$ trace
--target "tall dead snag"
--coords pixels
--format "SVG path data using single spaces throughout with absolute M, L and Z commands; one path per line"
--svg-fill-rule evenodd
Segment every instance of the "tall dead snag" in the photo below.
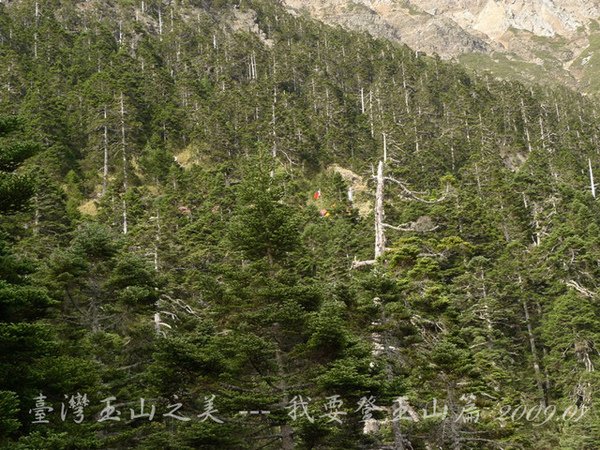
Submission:
M 384 180 L 383 171 L 384 165 L 383 161 L 379 161 L 377 173 L 376 201 L 375 202 L 375 260 L 384 254 L 386 241 L 384 230 L 384 224 L 383 222 L 385 217 L 384 208 Z
M 596 189 L 594 181 L 593 169 L 592 168 L 591 159 L 588 158 L 589 173 L 590 179 L 590 185 L 591 191 L 593 198 L 596 198 Z
M 523 122 L 524 130 L 526 138 L 527 146 L 529 152 L 533 151 L 532 150 L 531 139 L 529 131 L 529 126 L 527 118 L 525 111 L 525 107 L 523 99 L 521 97 L 521 114 Z
M 273 91 L 272 112 L 272 121 L 271 119 L 273 141 L 272 146 L 272 151 L 271 151 L 273 159 L 276 159 L 277 155 L 277 150 L 276 119 L 276 112 L 277 94 L 277 90 L 275 87 Z
M 109 157 L 108 150 L 108 133 L 107 119 L 108 117 L 106 104 L 103 109 L 103 116 L 104 120 L 103 129 L 103 168 L 102 187 L 101 196 L 105 195 L 107 191 L 108 179 L 108 161 Z
M 373 106 L 373 99 L 372 90 L 369 90 L 369 120 L 370 124 L 371 136 L 374 137 L 374 127 Z
M 374 177 L 376 181 L 376 195 L 374 212 L 375 220 L 375 244 L 374 259 L 362 261 L 353 261 L 351 268 L 354 269 L 374 264 L 378 258 L 382 256 L 386 249 L 386 243 L 385 228 L 392 229 L 398 231 L 412 231 L 425 232 L 434 231 L 438 227 L 427 221 L 420 220 L 396 226 L 385 223 L 384 199 L 385 181 L 390 182 L 399 186 L 402 191 L 401 195 L 405 198 L 423 203 L 432 204 L 438 203 L 445 200 L 449 192 L 449 185 L 446 186 L 446 191 L 443 196 L 435 200 L 426 200 L 420 197 L 403 182 L 394 178 L 384 176 L 384 169 L 385 165 L 384 161 L 379 161 L 377 171 L 377 175 Z
M 163 28 L 162 13 L 162 9 L 160 5 L 159 4 L 158 13 L 158 26 L 159 36 L 160 41 L 162 41 Z
M 383 132 L 384 158 L 378 162 L 376 179 L 376 195 L 374 211 L 375 244 L 373 260 L 361 261 L 354 261 L 352 265 L 353 269 L 365 266 L 374 265 L 377 261 L 386 252 L 386 240 L 385 229 L 389 228 L 398 231 L 416 231 L 423 232 L 432 231 L 437 228 L 429 218 L 425 219 L 421 218 L 416 221 L 396 226 L 385 223 L 384 197 L 386 181 L 398 185 L 401 189 L 403 198 L 430 204 L 441 202 L 445 199 L 449 191 L 449 187 L 446 188 L 446 192 L 441 198 L 432 201 L 423 199 L 415 192 L 410 189 L 404 182 L 391 177 L 386 177 L 384 172 L 387 161 L 387 136 Z M 384 351 L 390 348 L 385 333 L 374 331 L 370 337 L 373 346 L 372 355 L 373 359 L 378 359 Z M 391 421 L 391 429 L 394 439 L 394 450 L 404 450 L 413 446 L 404 436 L 397 421 Z M 368 434 L 379 430 L 380 423 L 376 418 L 364 423 L 363 433 Z M 373 323 L 382 326 L 387 321 L 380 299 L 376 297 L 372 300 L 380 312 L 380 318 Z M 417 422 L 421 419 L 404 398 L 402 408 L 408 411 L 413 421 Z M 392 367 L 386 362 L 386 374 L 389 380 L 393 379 Z
M 541 406 L 545 408 L 547 405 L 547 393 L 541 368 L 533 327 L 529 312 L 529 305 L 524 295 L 522 295 L 522 305 L 527 329 L 527 333 L 531 352 L 535 379 Z M 522 279 L 519 274 L 519 285 L 522 289 Z
M 40 13 L 39 3 L 35 1 L 35 21 L 34 42 L 34 59 L 38 59 L 38 32 Z
M 547 406 L 546 393 L 540 366 L 536 343 L 531 322 L 527 301 L 523 297 L 522 304 L 524 311 L 530 348 L 532 355 L 533 365 L 535 378 L 541 405 L 545 408 Z
M 361 113 L 364 114 L 365 112 L 365 105 L 364 94 L 364 90 L 361 86 L 360 90 L 361 108 Z
M 249 76 L 248 76 L 250 80 L 255 80 L 259 77 L 257 77 L 256 58 L 255 52 L 252 52 L 249 58 L 248 69 Z
M 127 144 L 126 139 L 125 116 L 126 113 L 124 105 L 124 96 L 122 92 L 120 94 L 120 116 L 121 138 L 122 161 L 123 167 L 123 197 L 122 199 L 123 211 L 122 215 L 123 219 L 123 234 L 127 234 L 128 230 L 127 209 L 126 197 L 128 188 L 127 167 Z

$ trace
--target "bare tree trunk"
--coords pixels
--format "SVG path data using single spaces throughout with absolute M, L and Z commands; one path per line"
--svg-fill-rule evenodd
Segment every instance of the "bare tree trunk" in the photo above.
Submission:
M 353 269 L 374 264 L 379 257 L 385 252 L 386 246 L 385 227 L 399 231 L 432 231 L 437 229 L 437 225 L 426 229 L 419 228 L 419 221 L 407 223 L 399 226 L 395 226 L 384 223 L 385 216 L 384 207 L 384 185 L 386 180 L 400 185 L 404 193 L 407 197 L 420 202 L 432 204 L 441 202 L 446 198 L 449 192 L 449 186 L 446 187 L 446 193 L 439 199 L 432 201 L 418 197 L 415 193 L 405 186 L 404 182 L 388 177 L 384 177 L 384 160 L 379 160 L 376 179 L 376 197 L 374 210 L 375 240 L 375 257 L 373 260 L 361 261 L 354 260 L 351 267 Z M 384 138 L 384 156 L 386 153 L 386 144 Z
M 407 88 L 407 84 L 406 80 L 404 64 L 402 62 L 401 67 L 402 71 L 403 87 L 404 92 L 405 104 L 407 114 L 411 113 L 410 112 L 409 100 L 409 96 Z
M 126 140 L 125 119 L 124 96 L 121 91 L 120 98 L 121 131 L 122 158 L 123 168 L 123 198 L 122 202 L 123 208 L 123 234 L 127 234 L 128 230 L 127 211 L 127 205 L 125 197 L 127 193 L 128 188 L 127 167 L 127 151 Z
M 547 406 L 546 393 L 544 387 L 543 378 L 541 373 L 537 349 L 534 336 L 527 303 L 523 297 L 522 304 L 524 310 L 527 329 L 531 352 L 532 352 L 533 365 L 536 383 L 540 397 L 541 404 L 544 408 Z
M 530 153 L 532 150 L 530 135 L 528 127 L 528 123 L 527 118 L 525 113 L 525 109 L 523 99 L 521 99 L 521 113 L 524 124 L 525 133 L 528 150 Z
M 361 86 L 360 90 L 361 104 L 361 113 L 364 114 L 365 112 L 365 107 L 364 94 L 364 90 Z
M 160 39 L 162 42 L 162 24 L 163 26 L 162 19 L 162 12 L 160 7 L 159 5 L 158 14 L 158 23 Z
M 480 142 L 481 148 L 484 148 L 484 142 L 485 144 L 484 135 L 484 130 L 482 117 L 481 113 L 479 113 L 479 117 L 480 133 Z
M 34 59 L 38 59 L 38 34 L 37 32 L 40 13 L 39 10 L 39 3 L 35 1 L 35 26 L 36 30 L 34 33 Z
M 108 138 L 107 115 L 107 108 L 108 107 L 104 106 L 103 115 L 104 119 L 103 134 L 103 151 L 104 155 L 103 168 L 103 173 L 102 188 L 101 195 L 104 196 L 107 190 L 108 176 Z
M 174 30 L 174 10 L 173 5 L 170 10 L 170 31 L 173 32 Z
M 539 216 L 543 209 L 537 203 L 533 203 L 533 222 L 535 229 L 535 233 L 533 241 L 535 246 L 539 246 L 541 244 L 541 240 L 543 232 L 543 229 L 540 223 Z
M 273 139 L 272 148 L 272 155 L 273 159 L 276 159 L 277 153 L 277 147 L 276 140 L 277 142 L 276 129 L 276 112 L 277 94 L 277 90 L 275 87 L 273 92 L 272 113 L 272 119 L 271 123 L 272 127 L 272 135 Z M 274 178 L 274 172 L 272 169 L 270 176 Z
M 590 185 L 593 198 L 596 198 L 596 190 L 594 180 L 593 171 L 591 161 L 591 159 L 588 159 L 589 171 L 590 181 Z
M 252 80 L 256 80 L 257 78 L 256 63 L 256 57 L 254 52 L 251 53 L 249 60 L 249 79 Z
M 326 124 L 326 128 L 329 129 L 329 127 L 331 120 L 331 114 L 329 102 L 329 91 L 327 87 L 326 87 L 325 91 L 326 109 L 326 115 L 328 120 L 327 120 Z
M 415 137 L 415 153 L 419 153 L 420 148 L 419 145 L 419 138 L 418 129 L 417 120 L 416 116 L 415 116 L 413 125 Z
M 373 101 L 372 90 L 370 90 L 369 93 L 369 116 L 370 124 L 371 136 L 374 137 L 374 128 L 373 109 Z
M 316 114 L 317 110 L 316 93 L 316 92 L 314 79 L 312 79 L 311 82 L 312 89 L 313 103 L 313 109 Z
M 155 330 L 156 335 L 160 335 L 161 333 L 160 325 L 161 323 L 161 319 L 159 311 L 154 314 L 154 318 Z
M 123 230 L 123 234 L 127 234 L 128 230 L 127 211 L 127 204 L 125 198 L 123 198 L 122 203 L 122 210 Z
M 376 201 L 375 208 L 375 260 L 385 252 L 385 238 L 383 222 L 384 224 L 384 177 L 383 173 L 384 165 L 383 161 L 379 161 L 378 165 L 377 176 Z
M 34 222 L 33 231 L 34 235 L 38 235 L 39 233 L 39 221 L 40 217 L 39 202 L 39 198 L 37 194 L 33 197 L 34 203 L 34 209 L 35 207 L 34 214 Z
M 482 192 L 481 181 L 479 172 L 479 168 L 477 164 L 475 164 L 476 179 L 477 183 L 478 193 L 481 198 Z
M 540 116 L 539 118 L 540 132 L 542 144 L 542 147 L 545 151 L 546 149 L 546 144 L 545 133 L 543 123 L 543 119 L 541 115 Z
M 158 250 L 158 246 L 160 242 L 161 231 L 160 216 L 160 211 L 157 210 L 156 221 L 156 233 L 154 247 L 154 269 L 158 272 L 159 267 Z

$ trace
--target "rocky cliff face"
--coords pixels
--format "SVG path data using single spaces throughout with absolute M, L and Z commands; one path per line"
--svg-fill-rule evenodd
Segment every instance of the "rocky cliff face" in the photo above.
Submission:
M 367 31 L 376 36 L 400 41 L 416 49 L 430 53 L 435 52 L 443 56 L 454 56 L 471 51 L 489 51 L 489 42 L 485 41 L 485 36 L 461 26 L 453 19 L 452 14 L 438 14 L 426 4 L 431 2 L 416 2 L 393 0 L 380 0 L 376 1 L 362 0 L 347 1 L 343 0 L 285 0 L 286 4 L 296 10 L 303 10 L 315 17 L 329 23 L 337 23 L 349 28 Z M 432 12 L 426 11 L 428 7 Z
M 600 72 L 600 28 L 597 21 L 600 17 L 600 0 L 458 0 L 452 1 L 422 0 L 283 0 L 289 7 L 297 11 L 304 11 L 325 22 L 365 31 L 377 36 L 402 42 L 417 50 L 437 54 L 445 58 L 459 58 L 473 67 L 489 69 L 498 74 L 509 75 L 511 71 L 518 71 L 517 76 L 534 79 L 546 74 L 553 79 L 557 78 L 571 85 L 578 85 L 584 91 L 600 90 L 594 83 L 596 69 Z M 517 69 L 511 66 L 516 60 L 519 64 Z
M 492 39 L 497 40 L 511 28 L 528 31 L 538 36 L 568 35 L 591 20 L 600 17 L 600 2 L 592 0 L 568 0 L 564 1 L 544 0 L 507 0 L 503 1 L 487 0 L 468 0 L 452 2 L 442 2 L 430 0 L 412 0 L 412 3 L 433 16 L 442 15 L 452 18 L 457 24 L 466 29 L 480 31 Z

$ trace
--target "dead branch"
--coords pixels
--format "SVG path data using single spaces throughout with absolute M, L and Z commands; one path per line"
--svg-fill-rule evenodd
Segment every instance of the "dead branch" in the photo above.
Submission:
M 449 193 L 450 189 L 449 184 L 446 184 L 446 188 L 444 194 L 439 198 L 435 200 L 426 200 L 418 196 L 417 194 L 424 194 L 422 193 L 413 191 L 407 187 L 405 183 L 390 177 L 385 177 L 384 180 L 392 182 L 398 185 L 407 196 L 417 201 L 427 204 L 435 204 L 440 203 L 445 200 Z
M 576 290 L 576 291 L 589 298 L 593 298 L 597 296 L 598 294 L 582 286 L 574 280 L 570 280 L 565 282 L 566 286 L 570 287 Z
M 394 226 L 389 224 L 383 223 L 382 226 L 388 228 L 398 231 L 413 232 L 431 232 L 436 230 L 440 227 L 438 225 L 434 225 L 430 217 L 426 216 L 422 216 L 415 221 L 409 222 L 398 226 Z
M 372 260 L 360 261 L 355 260 L 352 262 L 351 269 L 355 269 L 366 266 L 374 265 L 376 262 L 376 260 Z

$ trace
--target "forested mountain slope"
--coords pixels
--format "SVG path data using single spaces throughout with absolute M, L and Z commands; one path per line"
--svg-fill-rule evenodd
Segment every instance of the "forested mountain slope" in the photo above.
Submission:
M 0 4 L 0 212 L 0 445 L 8 449 L 311 449 L 592 449 L 600 439 L 598 408 L 600 213 L 591 173 L 600 173 L 600 128 L 596 103 L 573 92 L 473 77 L 460 67 L 392 43 L 334 28 L 288 13 L 273 1 L 124 1 L 25 1 Z
M 409 45 L 413 49 L 431 54 L 437 53 L 443 58 L 456 58 L 464 65 L 478 72 L 491 71 L 495 76 L 539 82 L 547 84 L 558 83 L 574 87 L 579 91 L 598 94 L 600 90 L 598 69 L 600 26 L 600 2 L 595 0 L 467 0 L 444 2 L 437 0 L 282 0 L 286 5 L 301 14 L 306 14 L 328 23 L 339 24 L 351 30 L 367 31 L 375 36 L 393 40 Z

